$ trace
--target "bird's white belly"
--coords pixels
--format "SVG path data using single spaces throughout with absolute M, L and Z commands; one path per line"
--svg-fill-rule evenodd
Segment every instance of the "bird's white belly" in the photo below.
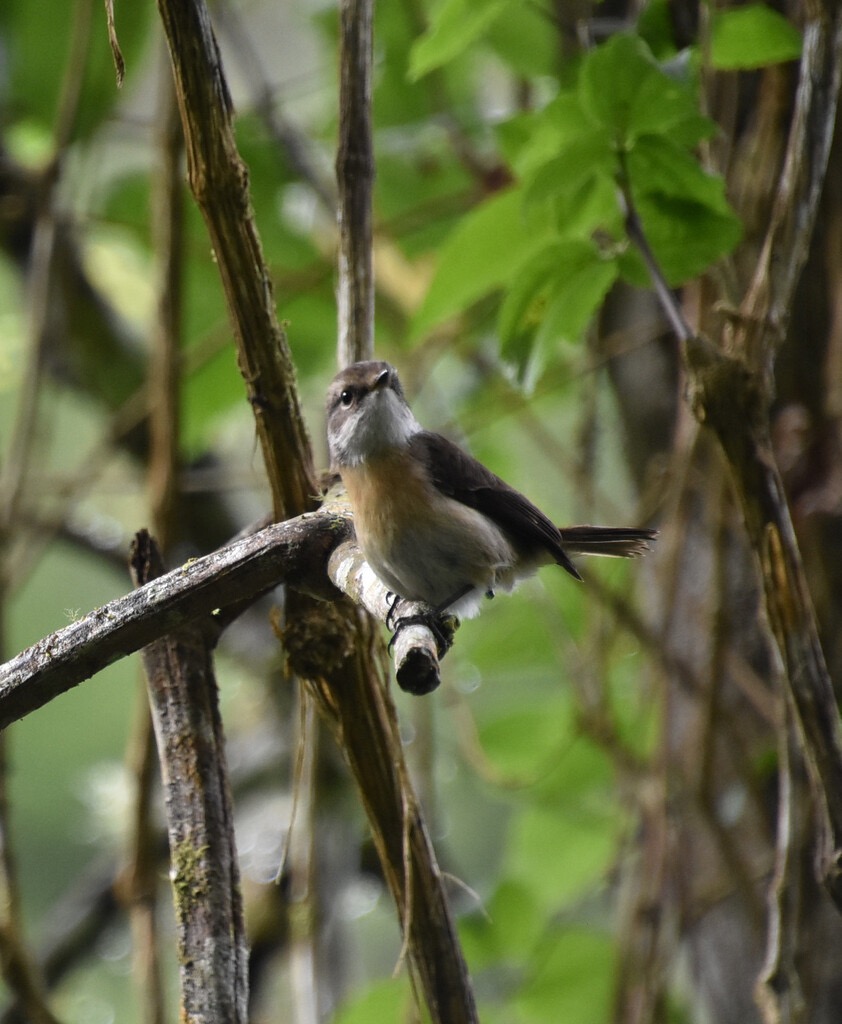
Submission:
M 390 473 L 390 487 L 372 486 L 373 480 L 365 475 L 343 473 L 355 511 L 355 525 L 360 546 L 371 567 L 388 588 L 401 597 L 445 608 L 463 617 L 476 614 L 482 596 L 500 587 L 511 589 L 516 556 L 504 533 L 489 519 L 473 509 L 438 492 L 431 492 L 428 484 L 410 472 Z
M 465 616 L 475 611 L 479 601 L 485 593 L 507 583 L 507 573 L 514 563 L 514 555 L 502 532 L 485 517 L 460 503 L 445 498 L 442 505 L 427 519 L 419 520 L 388 536 L 362 540 L 363 551 L 375 571 L 393 591 L 408 599 L 424 601 L 436 607 L 447 607 L 458 598 L 459 613 Z

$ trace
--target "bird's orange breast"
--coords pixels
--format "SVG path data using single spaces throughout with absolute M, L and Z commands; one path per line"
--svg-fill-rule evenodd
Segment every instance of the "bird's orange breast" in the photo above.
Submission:
M 426 467 L 400 448 L 357 467 L 342 467 L 342 474 L 353 510 L 358 541 L 370 566 L 391 591 L 403 597 L 443 607 L 474 590 L 478 596 L 499 586 L 509 587 L 516 556 L 503 531 L 480 512 L 442 493 L 427 476 Z
M 379 455 L 358 467 L 343 467 L 342 475 L 354 513 L 355 525 L 360 543 L 365 547 L 369 542 L 379 547 L 387 546 L 395 535 L 429 513 L 431 486 L 424 476 L 423 471 L 409 456 L 401 452 Z

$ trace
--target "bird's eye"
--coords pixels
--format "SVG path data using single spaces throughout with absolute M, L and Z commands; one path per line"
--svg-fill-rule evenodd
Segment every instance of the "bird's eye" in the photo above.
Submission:
M 343 407 L 348 408 L 352 404 L 353 400 L 353 393 L 350 389 L 346 389 L 341 392 L 340 397 L 340 402 Z

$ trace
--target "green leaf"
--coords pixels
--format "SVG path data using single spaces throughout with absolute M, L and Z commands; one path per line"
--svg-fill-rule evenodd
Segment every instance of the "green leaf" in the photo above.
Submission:
M 419 87 L 408 79 L 409 54 L 418 37 L 418 23 L 412 11 L 406 4 L 382 3 L 374 5 L 374 35 L 378 48 L 378 65 L 374 88 L 373 114 L 375 119 L 375 130 L 387 126 L 404 126 L 424 122 L 433 115 L 436 108 L 432 90 Z M 334 19 L 336 11 L 330 11 Z
M 529 227 L 523 213 L 523 193 L 516 188 L 499 194 L 473 211 L 465 218 L 443 247 L 435 275 L 412 326 L 411 337 L 417 339 L 435 326 L 506 283 L 510 279 L 513 267 L 542 245 L 550 229 L 549 223 L 538 229 Z
M 556 756 L 569 735 L 570 723 L 570 713 L 566 702 L 559 700 L 554 705 L 537 708 L 523 708 L 503 714 L 483 726 L 480 732 L 480 741 L 485 754 L 498 770 L 507 775 L 528 777 L 547 768 L 548 763 Z
M 648 134 L 662 134 L 690 148 L 716 131 L 716 123 L 700 114 L 696 92 L 688 83 L 666 74 L 659 67 L 652 65 L 644 71 L 631 104 L 629 114 L 629 134 L 635 137 Z M 675 132 L 680 131 L 682 136 L 680 140 L 676 139 Z
M 504 879 L 494 893 L 486 908 L 493 929 L 496 934 L 496 945 L 498 954 L 514 962 L 522 962 L 529 957 L 535 942 L 539 939 L 544 908 L 539 907 L 526 887 L 509 879 Z
M 722 178 L 706 172 L 689 152 L 665 135 L 638 137 L 628 154 L 627 164 L 636 206 L 647 238 L 669 283 L 678 285 L 701 273 L 714 261 L 732 250 L 741 237 L 741 224 L 728 203 Z M 621 261 L 623 277 L 633 283 L 640 283 L 640 263 L 633 259 Z
M 623 218 L 617 199 L 617 191 L 615 179 L 603 173 L 589 178 L 577 190 L 556 196 L 554 203 L 555 224 L 561 236 L 567 238 L 591 238 L 597 230 L 615 238 L 623 237 Z
M 561 141 L 560 129 L 549 121 L 545 110 L 520 113 L 496 125 L 496 136 L 503 158 L 519 178 L 537 168 L 557 154 Z
M 632 245 L 628 245 L 617 257 L 617 263 L 619 270 L 619 275 L 621 279 L 636 288 L 646 289 L 652 287 L 652 281 L 646 265 L 638 249 Z
M 399 977 L 377 982 L 369 986 L 338 1010 L 333 1018 L 334 1024 L 368 1024 L 372 1021 L 376 1021 L 380 1024 L 397 1024 L 406 1019 L 408 1008 L 412 1003 L 406 977 Z
M 562 148 L 571 144 L 581 137 L 594 133 L 602 135 L 606 146 L 610 146 L 610 135 L 604 128 L 597 125 L 583 109 L 575 93 L 567 91 L 561 93 L 542 110 L 519 114 L 498 126 L 497 132 L 504 155 L 515 171 L 520 177 L 535 172 L 544 163 L 558 156 Z
M 560 237 L 567 239 L 590 239 L 598 231 L 615 238 L 622 236 L 623 228 L 621 212 L 617 201 L 616 160 L 601 164 L 596 161 L 584 164 L 570 161 L 566 158 L 551 161 L 533 177 L 526 190 L 525 207 L 533 218 L 550 216 Z
M 578 804 L 586 804 L 593 814 L 593 807 L 601 808 L 614 788 L 614 770 L 606 754 L 595 745 L 577 734 L 575 738 L 559 758 L 549 773 L 528 792 L 534 804 L 551 811 L 571 802 Z
M 542 375 L 545 367 L 557 361 L 561 345 L 580 342 L 588 325 L 599 307 L 607 292 L 618 276 L 618 269 L 613 261 L 601 261 L 579 271 L 560 283 L 533 338 L 521 344 L 521 352 L 513 355 L 518 359 L 517 370 L 520 378 L 528 385 Z
M 556 351 L 560 343 L 578 341 L 618 273 L 615 261 L 604 259 L 593 241 L 575 238 L 552 243 L 523 264 L 506 293 L 500 312 L 499 325 L 504 357 L 515 364 L 522 380 L 529 372 L 534 376 L 540 372 L 540 366 L 533 365 L 536 356 L 548 356 Z
M 786 61 L 795 60 L 800 57 L 802 46 L 802 35 L 784 16 L 762 4 L 752 4 L 731 10 L 715 12 L 712 17 L 711 62 L 713 67 L 722 70 L 750 69 Z
M 560 93 L 542 112 L 543 117 L 560 132 L 561 140 L 569 140 L 590 129 L 600 124 L 583 106 L 580 95 L 575 90 L 568 90 Z
M 726 213 L 730 211 L 724 190 L 724 183 L 721 177 L 706 172 L 692 155 L 663 136 L 647 136 L 637 140 L 628 157 L 628 168 L 635 193 L 661 194 L 683 200 L 697 202 L 719 212 Z
M 507 5 L 508 0 L 445 0 L 435 11 L 429 28 L 418 40 L 411 50 L 409 73 L 411 79 L 416 80 L 433 70 L 454 59 L 485 33 Z
M 557 71 L 560 55 L 556 33 L 547 30 L 546 12 L 538 6 L 526 3 L 507 3 L 500 17 L 492 22 L 487 33 L 488 42 L 493 48 L 513 70 L 528 80 L 540 75 L 554 75 Z
M 513 821 L 507 843 L 505 865 L 512 878 L 519 881 L 529 889 L 540 904 L 549 907 L 561 907 L 582 896 L 600 882 L 606 873 L 615 853 L 619 823 L 616 811 L 597 814 L 580 809 L 574 813 L 564 807 L 529 807 Z
M 577 96 L 585 113 L 609 131 L 613 146 L 625 149 L 640 135 L 661 134 L 689 147 L 693 147 L 716 130 L 715 123 L 700 114 L 693 76 L 686 72 L 667 74 L 657 63 L 643 40 L 634 35 L 617 35 L 587 55 L 582 65 Z
M 741 222 L 731 212 L 719 212 L 709 206 L 688 200 L 662 194 L 648 194 L 637 198 L 637 207 L 649 242 L 669 284 L 676 287 L 703 272 L 709 265 L 734 248 L 741 236 Z
M 537 347 L 555 349 L 559 343 L 571 343 L 580 341 L 585 331 L 608 291 L 618 276 L 618 271 L 614 261 L 599 258 L 581 267 L 563 280 L 550 305 L 535 338 Z
M 645 41 L 652 51 L 654 56 L 660 61 L 672 58 L 676 53 L 675 30 L 669 0 L 649 0 L 640 13 L 637 20 L 637 32 Z
M 643 82 L 657 69 L 650 51 L 639 37 L 631 34 L 618 34 L 591 52 L 583 62 L 579 83 L 579 96 L 583 109 L 600 124 L 610 129 L 616 144 L 624 146 L 636 107 L 636 98 Z
M 467 958 L 474 970 L 486 967 L 499 968 L 501 959 L 513 964 L 527 963 L 541 934 L 545 914 L 529 889 L 520 883 L 504 878 L 488 901 L 484 902 L 483 913 L 476 912 L 460 921 L 459 929 Z
M 559 154 L 547 162 L 527 180 L 525 187 L 525 201 L 528 207 L 559 195 L 572 194 L 599 173 L 613 178 L 617 164 L 616 154 L 604 129 L 596 126 L 561 144 Z
M 534 332 L 542 320 L 551 289 L 559 272 L 563 257 L 564 246 L 559 241 L 554 241 L 526 260 L 516 272 L 505 294 L 498 318 L 498 331 L 505 348 L 512 345 L 519 339 Z
M 610 1018 L 611 994 L 616 983 L 614 944 L 609 937 L 584 928 L 567 928 L 559 934 L 550 933 L 542 943 L 540 959 L 536 959 L 533 972 L 514 998 L 517 1019 L 525 1024 L 544 1024 L 548 1021 L 574 1021 L 578 1024 L 601 1024 Z

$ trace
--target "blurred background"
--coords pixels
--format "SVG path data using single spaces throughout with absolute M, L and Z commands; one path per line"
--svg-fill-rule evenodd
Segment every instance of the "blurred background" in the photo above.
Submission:
M 381 2 L 375 28 L 377 356 L 397 365 L 418 419 L 456 439 L 560 522 L 659 527 L 658 549 L 640 563 L 583 565 L 584 586 L 549 569 L 460 629 L 438 693 L 420 700 L 396 693 L 406 749 L 451 893 L 484 1021 L 504 1023 L 761 1020 L 752 995 L 766 948 L 766 892 L 774 864 L 781 710 L 777 663 L 723 460 L 686 409 L 678 353 L 654 300 L 631 271 L 593 286 L 566 321 L 550 292 L 532 295 L 524 326 L 506 333 L 499 318 L 530 237 L 505 203 L 543 154 L 542 113 L 571 93 L 583 55 L 623 28 L 637 37 L 716 124 L 692 139 L 736 213 L 716 194 L 719 236 L 669 283 L 682 285 L 685 311 L 714 336 L 746 286 L 766 223 L 797 77 L 798 19 L 756 23 L 735 47 L 726 24 L 711 62 L 712 22 L 694 4 L 462 3 Z M 130 588 L 126 559 L 132 533 L 147 525 L 164 535 L 171 566 L 213 549 L 269 513 L 269 495 L 210 243 L 184 183 L 164 49 L 154 4 L 116 4 L 116 29 L 128 70 L 118 91 L 102 6 L 92 0 L 3 0 L 0 16 L 0 629 L 4 659 Z M 128 911 L 141 791 L 154 793 L 144 840 L 153 852 L 165 1008 L 178 1005 L 163 818 L 149 775 L 139 661 L 130 656 L 7 730 L 3 789 L 4 949 L 16 914 L 58 1020 L 91 1024 L 155 1020 L 137 976 Z M 320 743 L 313 791 L 295 827 L 313 830 L 318 931 L 308 971 L 290 925 L 296 892 L 279 873 L 290 821 L 298 700 L 269 620 L 276 593 L 227 629 L 217 655 L 252 956 L 254 1021 L 412 1021 L 398 929 L 352 786 L 328 737 Z M 327 2 L 224 0 L 212 6 L 262 242 L 292 350 L 317 464 L 325 466 L 323 394 L 336 368 L 334 165 L 337 121 L 337 8 Z M 808 569 L 831 671 L 839 675 L 840 511 L 839 158 L 834 150 L 822 215 L 777 365 L 771 425 Z M 808 1021 L 837 1021 L 842 1010 L 839 921 L 813 879 L 811 821 L 799 763 L 791 771 L 802 811 L 790 839 L 798 886 L 788 927 Z M 177 297 L 176 475 L 164 501 L 150 431 L 162 294 Z M 0 1021 L 23 1020 L 5 988 Z

